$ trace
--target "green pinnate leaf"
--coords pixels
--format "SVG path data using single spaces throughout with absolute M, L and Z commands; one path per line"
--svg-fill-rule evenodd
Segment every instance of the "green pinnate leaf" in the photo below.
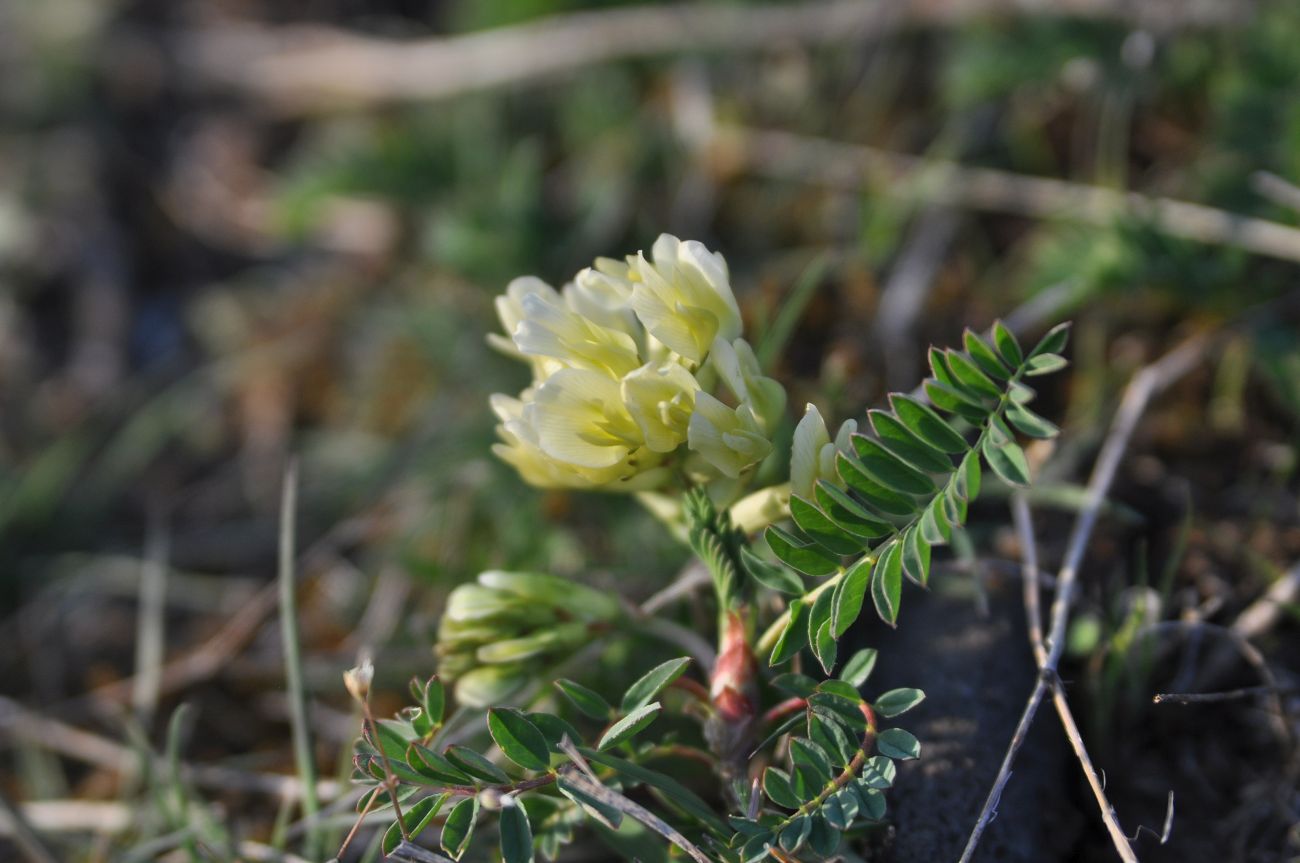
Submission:
M 908 430 L 937 450 L 951 454 L 963 453 L 969 449 L 964 439 L 930 407 L 905 395 L 894 393 L 889 396 L 891 407 L 894 413 Z
M 760 584 L 785 595 L 801 595 L 804 591 L 803 581 L 798 575 L 785 566 L 771 563 L 760 558 L 747 546 L 742 546 L 740 552 L 742 566 L 749 575 Z
M 610 727 L 602 736 L 598 742 L 597 749 L 604 750 L 617 746 L 629 740 L 653 722 L 661 710 L 661 705 L 658 701 L 642 706 L 633 711 Z
M 431 823 L 441 809 L 445 801 L 451 796 L 447 792 L 423 798 L 404 810 L 401 825 L 396 821 L 386 830 L 382 842 L 382 850 L 385 855 L 392 853 L 402 840 L 402 825 L 405 825 L 408 835 L 413 839 L 419 836 Z
M 892 532 L 892 526 L 866 509 L 841 488 L 821 479 L 815 484 L 814 494 L 818 505 L 841 530 L 864 539 L 872 539 L 885 536 Z
M 970 451 L 963 459 L 954 477 L 954 487 L 957 494 L 967 501 L 973 501 L 979 494 L 981 482 L 981 463 L 978 454 Z
M 811 816 L 812 828 L 807 841 L 808 847 L 812 849 L 815 854 L 823 858 L 828 858 L 834 855 L 841 841 L 841 832 L 833 828 L 820 813 L 816 813 Z
M 820 776 L 824 776 L 828 782 L 835 773 L 829 753 L 818 744 L 807 738 L 795 737 L 790 740 L 790 754 L 793 764 L 806 766 L 811 768 Z
M 788 853 L 793 854 L 799 851 L 804 845 L 811 834 L 812 826 L 812 819 L 806 815 L 800 815 L 791 820 L 781 831 L 779 835 L 779 843 L 782 849 Z
M 526 812 L 520 803 L 512 797 L 508 797 L 509 805 L 503 805 L 499 819 L 500 845 L 503 863 L 530 863 L 534 860 L 532 832 Z
M 926 696 L 921 690 L 912 688 L 899 688 L 883 693 L 872 705 L 874 711 L 883 718 L 892 718 L 910 710 L 922 702 Z
M 829 551 L 842 555 L 854 554 L 862 550 L 864 544 L 861 538 L 840 529 L 830 518 L 811 502 L 797 495 L 793 495 L 790 500 L 790 513 L 795 524 L 814 541 Z
M 1006 381 L 1011 377 L 1011 373 L 994 349 L 971 329 L 967 328 L 963 335 L 963 343 L 966 353 L 982 372 L 994 380 Z
M 529 721 L 538 728 L 544 737 L 548 748 L 552 753 L 563 754 L 561 743 L 566 738 L 573 743 L 579 742 L 583 737 L 570 723 L 558 716 L 542 712 L 532 712 L 526 714 Z
M 990 412 L 974 398 L 967 395 L 955 388 L 929 378 L 924 384 L 924 390 L 934 405 L 943 410 L 960 416 L 974 424 L 982 424 Z
M 788 623 L 776 642 L 769 660 L 769 665 L 775 667 L 788 661 L 808 644 L 808 619 L 811 605 L 802 599 L 793 599 L 789 606 L 789 618 Z
M 843 765 L 850 763 L 858 747 L 851 742 L 840 723 L 813 713 L 807 717 L 808 738 L 818 745 L 835 759 L 835 763 Z
M 886 813 L 886 798 L 882 791 L 857 782 L 853 789 L 859 800 L 859 813 L 861 817 L 869 821 L 882 821 Z
M 920 744 L 915 736 L 901 728 L 892 728 L 884 731 L 879 734 L 876 741 L 877 752 L 887 757 L 900 760 L 906 760 L 918 758 L 920 754 Z
M 441 846 L 446 853 L 454 859 L 459 860 L 469 846 L 479 810 L 478 796 L 473 796 L 462 800 L 454 806 L 449 813 L 443 826 L 440 841 Z
M 869 556 L 863 556 L 847 570 L 840 584 L 834 592 L 831 614 L 833 633 L 836 638 L 843 636 L 857 619 L 860 614 L 870 582 L 874 559 Z
M 894 761 L 883 755 L 878 755 L 867 759 L 859 775 L 857 783 L 872 789 L 882 790 L 891 787 L 896 777 L 897 768 Z
M 892 626 L 896 625 L 901 597 L 902 572 L 901 549 L 899 542 L 892 542 L 881 554 L 872 571 L 871 589 L 873 601 L 881 619 Z
M 425 713 L 435 728 L 441 726 L 445 718 L 446 695 L 444 685 L 438 677 L 434 676 L 429 679 L 424 688 L 424 695 L 422 703 Z
M 1007 443 L 1000 446 L 994 445 L 990 439 L 986 439 L 981 449 L 985 459 L 994 472 L 1007 483 L 1016 486 L 1027 486 L 1030 481 L 1028 464 L 1023 450 L 1016 443 Z
M 919 495 L 932 493 L 935 488 L 934 482 L 928 475 L 887 450 L 881 443 L 864 435 L 854 434 L 851 438 L 851 442 L 860 463 L 872 477 L 887 488 L 904 494 Z
M 927 507 L 917 525 L 923 539 L 932 546 L 942 545 L 949 541 L 951 536 L 951 528 L 944 514 L 940 499 L 936 498 Z
M 505 783 L 509 781 L 509 776 L 498 766 L 476 751 L 460 745 L 451 745 L 444 750 L 444 756 L 458 768 L 476 778 L 493 783 Z
M 881 512 L 893 515 L 911 516 L 917 507 L 915 501 L 909 497 L 884 485 L 861 464 L 857 459 L 839 451 L 836 455 L 836 467 L 839 475 L 848 488 L 858 494 L 872 507 Z
M 1017 429 L 1027 436 L 1040 439 L 1050 439 L 1056 437 L 1059 433 L 1059 428 L 1055 425 L 1021 405 L 1011 403 L 1006 412 L 1007 420 Z
M 680 657 L 663 663 L 650 670 L 634 683 L 625 691 L 621 705 L 622 713 L 629 714 L 649 704 L 665 688 L 680 676 L 691 662 L 690 657 Z
M 779 675 L 771 680 L 771 685 L 775 688 L 794 697 L 807 697 L 817 690 L 818 681 L 806 675 L 792 672 L 788 672 Z
M 1025 375 L 1031 377 L 1046 375 L 1056 372 L 1068 366 L 1068 361 L 1060 355 L 1052 353 L 1045 353 L 1030 358 L 1025 365 Z
M 1017 368 L 1023 362 L 1023 352 L 1015 336 L 1002 321 L 998 319 L 993 326 L 993 341 L 1001 358 L 1010 368 Z
M 855 653 L 841 668 L 840 679 L 850 684 L 856 689 L 861 687 L 869 678 L 875 666 L 879 653 L 873 648 L 865 648 Z
M 762 782 L 764 792 L 769 799 L 778 806 L 789 809 L 797 809 L 804 803 L 795 793 L 789 775 L 777 767 L 769 767 L 764 770 Z
M 905 461 L 922 470 L 939 473 L 951 471 L 952 465 L 949 456 L 943 451 L 922 440 L 907 428 L 900 419 L 883 410 L 873 409 L 868 412 L 868 418 L 882 445 Z
M 549 768 L 550 752 L 545 736 L 521 711 L 511 708 L 490 708 L 487 720 L 490 736 L 506 757 L 525 770 L 543 771 Z
M 770 526 L 765 530 L 765 540 L 778 559 L 797 571 L 813 576 L 829 575 L 838 569 L 838 561 L 814 543 L 804 543 L 778 527 Z
M 957 379 L 949 365 L 949 358 L 943 350 L 932 345 L 928 350 L 928 359 L 933 378 L 937 382 L 949 388 L 958 389 Z
M 825 620 L 818 628 L 816 635 L 811 640 L 814 654 L 826 675 L 832 673 L 836 660 L 837 644 L 830 620 Z
M 554 684 L 560 691 L 580 712 L 591 718 L 601 720 L 608 719 L 613 713 L 613 708 L 604 698 L 594 691 L 571 680 L 565 679 L 555 680 Z
M 1071 325 L 1068 321 L 1057 325 L 1050 330 L 1031 351 L 1029 357 L 1031 359 L 1049 353 L 1055 354 L 1063 350 L 1068 341 Z
M 453 785 L 471 785 L 474 779 L 441 754 L 418 744 L 413 744 L 409 747 L 407 760 L 411 767 L 418 773 L 437 782 Z
M 999 399 L 1002 394 L 1001 388 L 977 366 L 974 361 L 961 352 L 950 350 L 946 354 L 949 366 L 956 381 L 956 389 L 977 399 Z
M 922 587 L 926 586 L 930 569 L 931 555 L 930 545 L 924 538 L 918 526 L 914 526 L 905 532 L 902 542 L 902 561 L 903 571 L 906 576 Z

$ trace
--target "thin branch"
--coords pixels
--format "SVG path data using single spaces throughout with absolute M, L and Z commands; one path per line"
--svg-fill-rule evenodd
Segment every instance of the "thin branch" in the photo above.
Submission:
M 249 25 L 182 33 L 174 46 L 183 78 L 202 87 L 233 90 L 261 101 L 267 108 L 285 114 L 355 109 L 401 101 L 438 99 L 510 85 L 535 85 L 587 67 L 620 60 L 706 51 L 750 51 L 793 42 L 809 44 L 852 44 L 883 38 L 910 28 L 957 26 L 975 17 L 1020 13 L 1121 21 L 1152 30 L 1189 26 L 1230 26 L 1243 18 L 1229 3 L 1127 2 L 1123 0 L 1057 0 L 1052 4 L 1015 0 L 916 0 L 904 3 L 865 3 L 860 0 L 822 0 L 790 5 L 705 4 L 682 6 L 647 6 L 568 14 L 459 36 L 400 40 L 369 37 L 319 26 L 268 29 Z
M 1263 597 L 1255 601 L 1240 614 L 1232 625 L 1232 630 L 1245 639 L 1255 638 L 1271 629 L 1280 617 L 1283 609 L 1300 599 L 1300 562 L 1298 562 L 1272 584 Z
M 1136 863 L 1137 858 L 1110 805 L 1071 715 L 1057 673 L 1079 570 L 1101 507 L 1138 421 L 1152 397 L 1186 374 L 1205 351 L 1206 338 L 1195 337 L 1136 374 L 1129 384 L 1095 464 L 1087 488 L 1085 504 L 1077 518 L 1057 580 L 1057 591 L 1051 612 L 1050 631 L 1043 645 L 1040 622 L 1034 652 L 1040 659 L 1038 680 L 1030 695 L 995 781 L 960 859 L 969 863 L 992 817 L 1015 760 L 1045 694 L 1050 689 L 1063 724 L 1092 787 L 1117 852 L 1126 863 Z M 1017 513 L 1017 525 L 1027 552 L 1036 557 L 1026 506 Z M 1037 563 L 1025 566 L 1026 597 L 1032 580 L 1033 590 L 1037 591 Z
M 1035 658 L 1043 674 L 1048 660 L 1043 638 L 1037 546 L 1032 529 L 1032 519 L 1026 494 L 1017 491 L 1012 497 L 1012 512 L 1024 562 L 1024 599 L 1029 637 Z M 1123 834 L 1113 807 L 1104 794 L 1104 785 L 1086 749 L 1059 678 L 1053 670 L 1050 680 L 1053 702 L 1063 727 L 1098 802 L 1103 818 L 1112 837 Z M 1121 857 L 1126 859 L 1124 850 L 1117 845 Z
M 1152 703 L 1157 704 L 1173 703 L 1178 704 L 1213 703 L 1238 700 L 1259 695 L 1289 695 L 1300 691 L 1300 685 L 1278 686 L 1261 685 L 1211 693 L 1158 693 L 1152 697 Z
M 664 608 L 692 594 L 711 583 L 711 578 L 707 568 L 698 558 L 692 557 L 672 582 L 646 599 L 639 607 L 640 614 L 648 617 L 656 614 Z
M 1201 243 L 1239 248 L 1257 255 L 1300 264 L 1300 228 L 1240 215 L 1199 204 L 994 169 L 974 167 L 783 132 L 734 127 L 719 135 L 719 149 L 732 161 L 759 175 L 843 189 L 865 189 L 904 199 L 917 198 L 941 205 L 1044 219 L 1058 219 L 1105 227 L 1121 219 L 1140 219 L 1165 235 Z
M 1022 556 L 1022 582 L 1028 634 L 1036 662 L 1040 669 L 1045 666 L 1047 658 L 1044 645 L 1040 596 L 1040 573 L 1036 541 L 1033 533 L 1032 518 L 1025 492 L 1015 491 L 1011 498 L 1011 509 Z
M 682 649 L 696 661 L 701 669 L 712 669 L 716 661 L 716 653 L 713 647 L 702 637 L 694 631 L 664 618 L 654 617 L 646 617 L 637 620 L 636 625 L 639 630 Z

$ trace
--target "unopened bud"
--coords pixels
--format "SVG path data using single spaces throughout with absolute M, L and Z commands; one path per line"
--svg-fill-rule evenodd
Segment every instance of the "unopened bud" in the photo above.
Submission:
M 343 676 L 346 688 L 353 698 L 362 703 L 367 702 L 374 673 L 374 668 L 369 659 L 364 659 L 361 664 L 345 672 Z

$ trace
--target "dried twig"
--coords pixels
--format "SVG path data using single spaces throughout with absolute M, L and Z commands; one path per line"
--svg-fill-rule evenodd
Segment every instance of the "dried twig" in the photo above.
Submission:
M 1122 0 L 1058 0 L 1051 4 L 1021 0 L 931 0 L 891 3 L 865 3 L 860 0 L 822 0 L 791 5 L 702 4 L 682 6 L 646 6 L 569 14 L 467 35 L 402 41 L 368 37 L 317 26 L 270 29 L 247 26 L 181 34 L 174 52 L 187 78 L 200 86 L 229 88 L 262 101 L 272 109 L 287 114 L 359 108 L 405 100 L 434 100 L 506 85 L 533 84 L 597 64 L 625 59 L 707 51 L 746 51 L 794 41 L 808 44 L 853 43 L 882 38 L 909 28 L 955 26 L 976 17 L 1020 13 L 1120 20 L 1149 29 L 1231 25 L 1243 18 L 1232 4 L 1213 2 L 1126 2 Z
M 1232 625 L 1233 631 L 1244 638 L 1255 638 L 1271 629 L 1282 613 L 1282 609 L 1300 599 L 1300 563 L 1296 563 L 1270 586 L 1265 595 L 1248 606 L 1237 618 Z
M 1050 628 L 1045 644 L 1041 638 L 1041 613 L 1037 612 L 1037 597 L 1030 601 L 1028 591 L 1032 579 L 1036 591 L 1037 568 L 1036 551 L 1031 551 L 1025 566 L 1026 596 L 1033 634 L 1033 617 L 1039 617 L 1035 653 L 1039 660 L 1040 673 L 994 783 L 962 855 L 961 863 L 969 863 L 992 817 L 1015 760 L 1045 694 L 1051 689 L 1060 719 L 1090 782 L 1117 853 L 1128 863 L 1138 860 L 1104 793 L 1102 783 L 1087 754 L 1056 672 L 1064 647 L 1066 630 L 1079 570 L 1101 507 L 1138 420 L 1152 397 L 1186 374 L 1205 350 L 1206 338 L 1195 337 L 1136 374 L 1127 388 L 1088 482 L 1086 504 L 1077 518 L 1057 580 L 1057 592 L 1051 609 Z M 1014 508 L 1019 532 L 1028 552 L 1033 546 L 1026 505 Z
M 1276 686 L 1262 685 L 1209 693 L 1158 693 L 1151 698 L 1154 704 L 1172 703 L 1177 704 L 1212 703 L 1238 700 L 1259 695 L 1282 695 L 1300 692 L 1300 686 Z
M 719 146 L 730 161 L 760 175 L 844 189 L 867 189 L 891 196 L 922 199 L 937 204 L 1037 218 L 1053 218 L 1106 227 L 1121 219 L 1139 219 L 1165 235 L 1197 242 L 1238 248 L 1261 256 L 1300 263 L 1300 228 L 1243 216 L 1199 204 L 994 169 L 963 166 L 959 164 L 783 132 L 734 127 L 719 138 Z

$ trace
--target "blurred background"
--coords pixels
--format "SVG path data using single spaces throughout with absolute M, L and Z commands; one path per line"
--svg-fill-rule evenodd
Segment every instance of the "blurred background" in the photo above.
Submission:
M 376 655 L 380 708 L 397 710 L 408 678 L 434 670 L 430 647 L 446 589 L 488 567 L 543 569 L 643 597 L 673 578 L 688 556 L 630 498 L 534 492 L 493 457 L 488 394 L 523 387 L 527 370 L 487 349 L 495 296 L 514 275 L 535 274 L 558 286 L 594 258 L 645 249 L 664 230 L 724 253 L 758 354 L 790 393 L 791 414 L 811 400 L 835 423 L 920 380 L 928 343 L 949 344 L 1002 316 L 1026 339 L 1073 318 L 1072 369 L 1046 387 L 1041 409 L 1065 431 L 1035 493 L 1046 560 L 1057 561 L 1092 458 L 1130 376 L 1189 337 L 1210 337 L 1204 363 L 1152 406 L 1135 436 L 1087 569 L 1070 647 L 1071 697 L 1125 826 L 1161 828 L 1171 788 L 1179 804 L 1169 845 L 1143 844 L 1144 859 L 1282 860 L 1300 856 L 1295 713 L 1300 599 L 1300 5 L 1290 1 L 944 0 L 681 3 L 650 6 L 572 0 L 11 0 L 0 4 L 0 634 L 0 788 L 8 811 L 0 858 L 86 860 L 208 859 L 189 842 L 268 860 L 300 837 L 275 581 L 281 485 L 288 458 L 298 458 L 297 550 L 302 661 L 326 802 L 339 796 L 357 723 L 338 677 L 364 648 Z M 1111 859 L 1080 776 L 1066 770 L 1057 790 L 1082 813 L 1063 828 L 1059 860 Z M 970 557 L 1016 558 L 1004 497 L 992 490 L 972 520 Z M 1281 693 L 1212 705 L 1152 706 L 1152 691 L 1258 685 L 1262 666 Z M 1215 652 L 1223 631 L 1250 649 Z M 171 740 L 180 769 L 153 759 Z M 1218 657 L 1217 676 L 1195 678 L 1206 656 Z M 773 482 L 786 472 L 780 456 L 762 467 Z M 608 859 L 578 847 L 572 859 Z

